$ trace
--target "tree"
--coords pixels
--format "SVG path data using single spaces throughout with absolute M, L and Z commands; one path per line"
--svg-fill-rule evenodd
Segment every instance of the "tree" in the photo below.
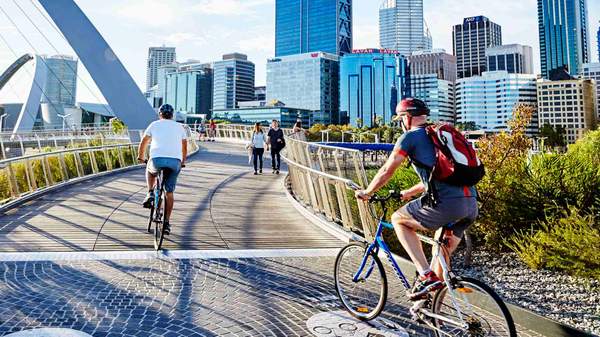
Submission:
M 552 147 L 566 147 L 565 139 L 564 134 L 565 136 L 565 128 L 559 124 L 556 128 L 551 125 L 546 123 L 540 129 L 539 136 L 545 138 L 545 145 Z
M 461 123 L 456 123 L 455 126 L 459 131 L 475 131 L 481 128 L 475 124 L 477 123 L 470 121 L 469 122 Z

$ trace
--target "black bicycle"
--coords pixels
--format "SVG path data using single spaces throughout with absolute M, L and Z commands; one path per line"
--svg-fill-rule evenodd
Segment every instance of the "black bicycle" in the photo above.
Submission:
M 160 169 L 156 177 L 155 187 L 153 191 L 153 197 L 150 208 L 150 212 L 148 220 L 148 233 L 153 233 L 154 243 L 154 247 L 157 251 L 161 249 L 165 233 L 164 222 L 163 220 L 167 205 L 166 198 L 165 181 L 164 177 L 170 173 L 168 169 Z M 152 230 L 153 225 L 154 223 L 154 230 Z

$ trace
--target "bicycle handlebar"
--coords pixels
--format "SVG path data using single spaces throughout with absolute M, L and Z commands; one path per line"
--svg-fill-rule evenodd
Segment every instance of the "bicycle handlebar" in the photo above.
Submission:
M 403 193 L 397 192 L 394 190 L 389 190 L 387 196 L 383 197 L 374 196 L 370 198 L 369 202 L 383 202 L 387 201 L 393 197 L 396 197 L 401 198 Z M 358 191 L 362 189 L 359 185 L 350 180 L 349 179 L 346 183 L 347 187 L 353 190 L 354 191 Z

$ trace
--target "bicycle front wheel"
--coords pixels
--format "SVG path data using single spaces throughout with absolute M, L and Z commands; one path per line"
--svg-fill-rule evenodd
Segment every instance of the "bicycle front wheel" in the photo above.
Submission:
M 354 277 L 360 268 L 366 253 L 366 245 L 359 243 L 352 243 L 341 249 L 336 259 L 334 270 L 335 285 L 337 293 L 343 305 L 348 312 L 355 317 L 362 320 L 371 320 L 378 316 L 384 308 L 387 297 L 387 280 L 384 268 L 381 262 L 377 256 L 373 254 L 369 254 L 366 259 L 363 269 L 358 278 L 357 282 L 354 281 Z
M 464 277 L 456 279 L 456 287 L 452 291 L 445 287 L 441 289 L 435 294 L 432 306 L 434 313 L 448 319 L 453 322 L 465 322 L 463 327 L 445 321 L 441 319 L 434 319 L 437 337 L 447 336 L 500 337 L 517 337 L 516 330 L 511 314 L 502 299 L 486 284 L 478 280 Z

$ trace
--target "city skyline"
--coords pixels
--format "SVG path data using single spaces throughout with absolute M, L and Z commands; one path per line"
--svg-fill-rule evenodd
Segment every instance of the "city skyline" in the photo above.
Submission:
M 137 0 L 122 1 L 108 0 L 99 5 L 92 0 L 82 0 L 77 2 L 116 52 L 141 89 L 145 89 L 147 51 L 150 46 L 166 45 L 176 47 L 179 60 L 198 59 L 204 62 L 218 61 L 224 53 L 241 52 L 248 54 L 248 59 L 256 64 L 256 85 L 265 85 L 267 59 L 274 56 L 275 40 L 275 0 L 269 0 L 206 0 L 202 1 L 176 0 L 169 1 Z M 474 0 L 467 0 L 464 7 L 456 8 L 450 0 L 425 0 L 425 19 L 429 24 L 434 42 L 433 48 L 444 48 L 447 52 L 452 53 L 452 25 L 469 16 L 484 15 L 503 26 L 503 42 L 531 45 L 534 49 L 534 73 L 540 73 L 536 0 L 523 2 L 512 0 L 482 4 Z M 354 43 L 354 49 L 379 47 L 378 15 L 380 1 L 354 0 Z M 15 8 L 6 5 L 7 12 L 15 15 L 15 19 L 41 53 L 56 54 L 31 27 L 25 27 L 25 19 Z M 7 23 L 3 23 L 0 30 L 17 53 L 31 52 L 26 43 L 20 39 L 17 31 Z M 96 102 L 99 94 L 85 69 L 80 67 L 80 77 L 93 88 L 94 94 L 80 84 L 77 101 Z M 591 32 L 597 31 L 600 18 L 600 3 L 588 0 L 589 28 Z M 75 55 L 62 38 L 48 25 L 41 25 L 61 53 Z M 19 83 L 0 95 L 3 102 L 15 101 L 19 96 Z M 4 48 L 0 53 L 0 67 L 6 67 L 17 58 Z M 597 34 L 591 34 L 591 55 L 597 55 Z M 161 20 L 156 20 L 156 13 L 161 13 Z M 30 13 L 35 10 L 31 6 L 27 8 Z M 196 20 L 187 20 L 193 16 Z M 230 41 L 226 45 L 221 41 Z

